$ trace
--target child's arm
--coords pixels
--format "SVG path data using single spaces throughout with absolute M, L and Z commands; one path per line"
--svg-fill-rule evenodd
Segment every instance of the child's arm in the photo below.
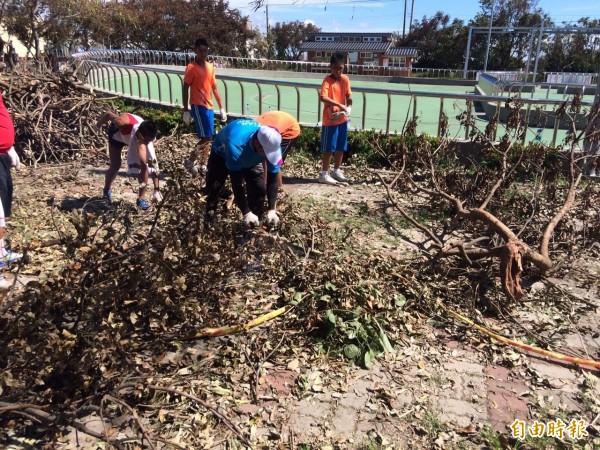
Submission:
M 227 117 L 225 109 L 224 109 L 219 89 L 216 82 L 216 78 L 213 77 L 212 90 L 215 98 L 219 107 L 220 111 L 219 110 L 221 117 L 221 122 L 225 122 L 227 121 Z
M 188 84 L 184 83 L 183 82 L 182 93 L 182 103 L 184 111 L 188 111 L 189 109 L 188 103 L 189 97 L 189 90 L 190 86 Z

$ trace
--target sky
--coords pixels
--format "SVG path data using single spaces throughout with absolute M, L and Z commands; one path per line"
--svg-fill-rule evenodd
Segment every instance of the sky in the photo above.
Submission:
M 398 32 L 402 35 L 405 0 L 266 0 L 269 6 L 269 26 L 274 26 L 276 22 L 291 22 L 297 20 L 307 23 L 313 23 L 324 31 L 373 31 Z M 423 17 L 430 17 L 440 10 L 449 15 L 451 20 L 458 18 L 466 23 L 481 11 L 479 0 L 414 0 L 413 20 L 419 20 Z M 548 13 L 558 26 L 564 22 L 571 23 L 582 17 L 599 18 L 600 12 L 597 0 L 538 0 L 538 6 Z M 264 34 L 266 27 L 265 6 L 255 12 L 247 0 L 229 0 L 229 8 L 237 8 L 245 16 L 249 17 L 254 27 L 258 27 Z M 406 23 L 405 28 L 408 32 L 412 0 L 407 0 Z

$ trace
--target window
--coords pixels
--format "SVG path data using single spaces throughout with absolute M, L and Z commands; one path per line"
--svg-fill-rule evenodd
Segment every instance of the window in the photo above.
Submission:
M 318 41 L 322 42 L 324 41 L 329 42 L 334 41 L 334 37 L 332 36 L 316 36 L 315 39 L 315 41 L 320 42 Z
M 404 57 L 390 57 L 389 60 L 389 67 L 393 67 L 402 68 L 406 67 L 406 58 Z
M 318 51 L 320 52 L 315 52 L 315 59 L 314 57 L 315 62 L 329 62 L 331 57 L 334 53 L 330 51 Z
M 345 42 L 360 42 L 361 40 L 359 36 L 342 36 L 342 41 Z
M 380 37 L 363 37 L 363 42 L 382 42 L 382 38 Z
M 371 52 L 360 52 L 360 58 L 363 59 L 372 59 L 373 57 L 373 53 Z

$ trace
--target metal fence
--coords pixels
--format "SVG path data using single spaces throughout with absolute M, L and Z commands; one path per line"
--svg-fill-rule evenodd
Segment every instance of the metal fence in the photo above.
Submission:
M 467 126 L 460 126 L 458 115 L 472 119 L 481 128 L 485 128 L 488 118 L 498 115 L 501 119 L 508 112 L 505 107 L 506 97 L 494 95 L 457 94 L 423 91 L 402 91 L 379 88 L 353 87 L 353 109 L 351 129 L 374 129 L 388 133 L 401 132 L 409 119 L 419 120 L 420 127 L 417 131 L 440 136 L 443 115 L 449 118 L 451 134 L 456 138 L 469 138 L 471 130 L 471 121 L 467 119 Z M 219 74 L 217 76 L 228 114 L 235 117 L 258 115 L 270 109 L 284 110 L 294 115 L 299 122 L 306 126 L 319 126 L 323 106 L 319 100 L 319 85 L 299 81 L 269 80 Z M 136 66 L 85 59 L 80 56 L 77 64 L 77 74 L 82 81 L 103 92 L 163 105 L 181 106 L 183 69 L 179 68 L 161 68 L 145 66 Z M 567 127 L 554 112 L 563 102 L 559 100 L 520 98 L 524 106 L 525 122 L 535 129 L 529 133 L 538 140 L 541 136 L 540 122 L 545 129 L 544 141 L 554 146 L 560 137 L 559 130 Z M 168 52 L 149 52 L 134 54 L 139 58 L 144 58 L 144 63 L 161 65 L 169 56 Z M 134 53 L 115 52 L 111 58 L 133 57 Z M 173 60 L 181 61 L 179 54 L 171 54 Z M 592 107 L 592 102 L 583 102 L 584 107 Z M 158 59 L 150 59 L 154 54 Z M 582 127 L 578 120 L 577 127 Z M 522 141 L 526 140 L 525 132 Z
M 93 50 L 72 55 L 73 58 L 128 65 L 164 65 L 185 66 L 195 58 L 194 52 L 175 52 L 148 50 Z M 210 58 L 217 68 L 229 68 L 257 70 L 289 71 L 303 73 L 328 73 L 330 64 L 325 62 L 291 61 L 273 60 L 261 58 L 250 58 L 219 56 L 211 56 Z M 352 75 L 369 75 L 393 77 L 398 76 L 409 76 L 431 78 L 463 79 L 463 69 L 413 68 L 383 66 L 372 64 L 359 65 L 355 64 L 347 64 L 347 72 Z M 478 72 L 470 69 L 467 73 L 467 79 L 475 80 Z

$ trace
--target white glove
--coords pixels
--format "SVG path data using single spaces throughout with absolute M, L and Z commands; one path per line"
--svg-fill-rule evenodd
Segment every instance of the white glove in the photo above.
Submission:
M 275 210 L 269 210 L 267 216 L 267 225 L 270 227 L 277 227 L 279 223 L 280 220 L 278 215 Z
M 183 120 L 186 125 L 188 125 L 193 122 L 193 119 L 190 112 L 188 111 L 184 111 L 183 114 Z
M 347 117 L 350 116 L 351 112 L 351 106 L 347 106 L 346 109 L 345 114 Z
M 155 203 L 160 203 L 163 199 L 162 195 L 161 195 L 160 191 L 155 189 L 152 197 L 152 201 Z
M 245 226 L 250 228 L 253 227 L 257 227 L 260 225 L 258 217 L 257 217 L 254 213 L 250 212 L 243 216 L 243 221 Z
M 227 121 L 227 115 L 225 109 L 220 109 L 220 117 L 221 115 L 220 121 L 224 123 L 225 122 Z
M 11 168 L 15 168 L 13 169 L 18 170 L 20 169 L 20 161 L 19 157 L 14 148 L 15 147 L 11 147 L 7 154 L 10 158 L 11 162 Z

